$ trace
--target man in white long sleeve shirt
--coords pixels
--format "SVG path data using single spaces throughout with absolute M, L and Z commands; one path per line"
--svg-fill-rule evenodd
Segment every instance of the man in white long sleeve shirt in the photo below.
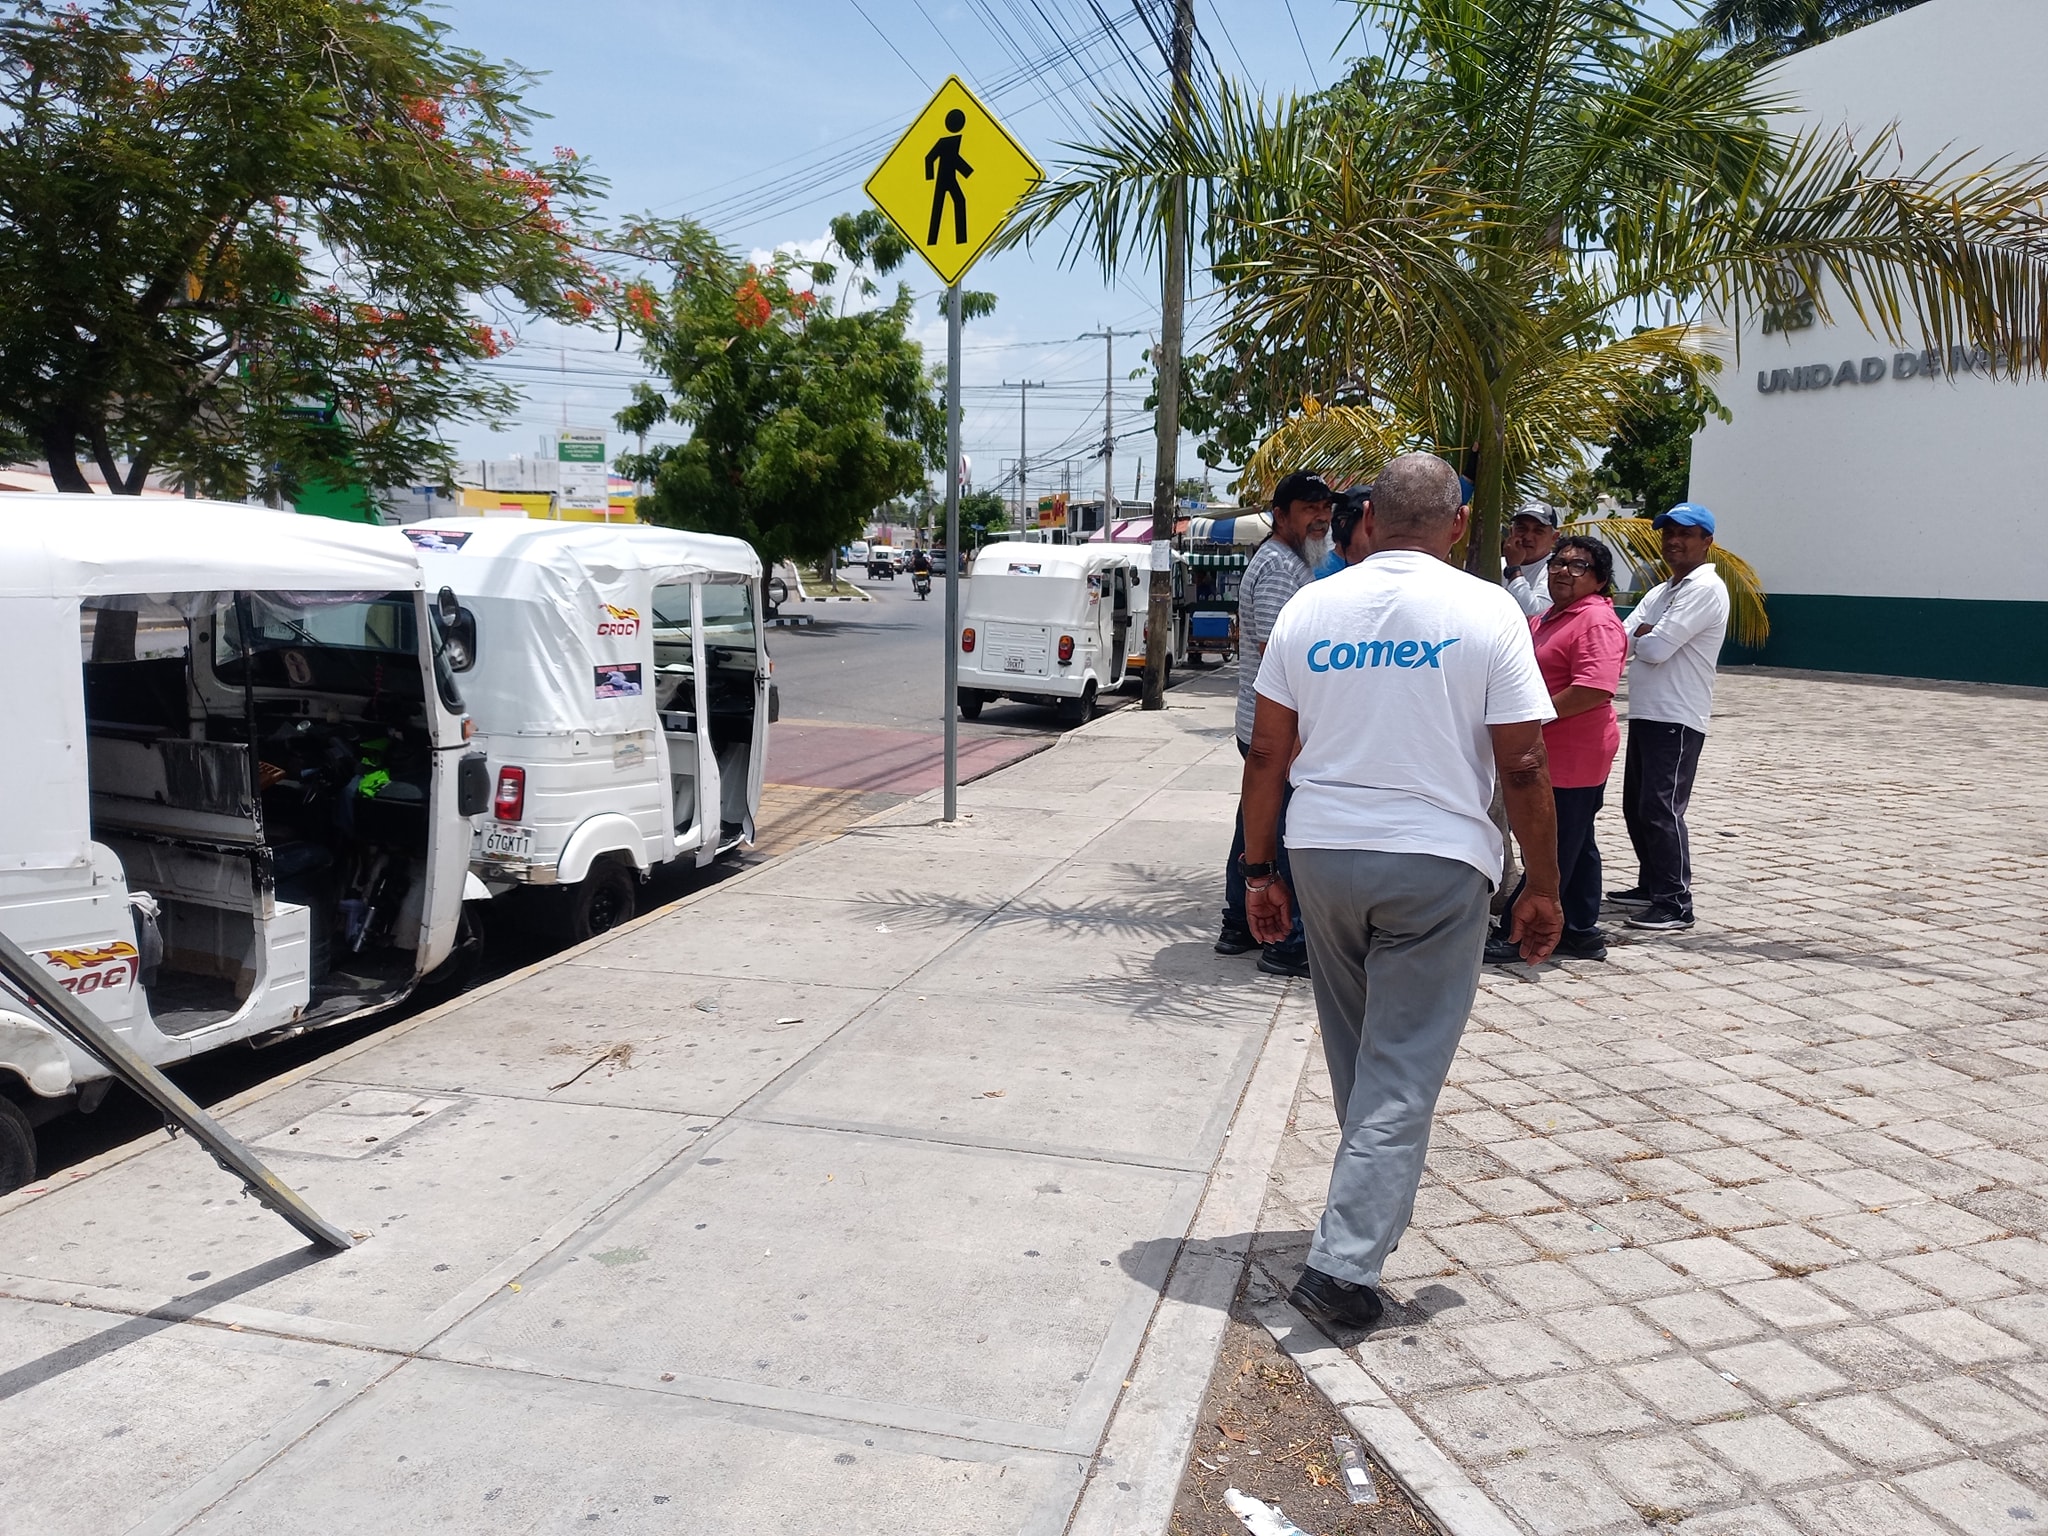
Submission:
M 1528 617 L 1535 617 L 1547 612 L 1552 605 L 1547 573 L 1549 559 L 1559 537 L 1561 518 L 1557 509 L 1533 499 L 1520 504 L 1513 513 L 1503 542 L 1504 574 L 1503 585 Z
M 1717 662 L 1730 615 L 1727 590 L 1710 560 L 1716 521 L 1708 508 L 1686 501 L 1653 519 L 1672 578 L 1647 593 L 1630 617 L 1629 724 L 1622 796 L 1625 821 L 1637 855 L 1640 875 L 1634 888 L 1607 893 L 1614 903 L 1641 908 L 1628 920 L 1630 927 L 1663 931 L 1688 929 L 1694 925 L 1686 812 L 1711 713 Z

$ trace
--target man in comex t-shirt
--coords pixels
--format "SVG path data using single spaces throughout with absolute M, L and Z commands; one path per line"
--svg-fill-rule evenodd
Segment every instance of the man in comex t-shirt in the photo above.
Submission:
M 1290 920 L 1288 888 L 1274 877 L 1283 790 L 1292 779 L 1284 832 L 1306 934 L 1311 977 L 1341 1132 L 1325 1210 L 1292 1301 L 1308 1317 L 1344 1329 L 1370 1328 L 1379 1318 L 1381 1267 L 1408 1224 L 1427 1149 L 1431 1116 L 1475 997 L 1492 891 L 1502 875 L 1503 839 L 1487 814 L 1498 767 L 1510 823 L 1527 860 L 1527 885 L 1515 908 L 1512 935 L 1530 964 L 1548 957 L 1562 930 L 1553 803 L 1541 727 L 1554 713 L 1534 655 L 1526 618 L 1509 594 L 1446 563 L 1467 522 L 1456 475 L 1440 458 L 1415 452 L 1395 459 L 1377 480 L 1370 513 L 1373 556 L 1296 594 L 1276 621 L 1258 674 L 1256 714 L 1242 788 L 1249 918 L 1258 937 L 1284 933 Z

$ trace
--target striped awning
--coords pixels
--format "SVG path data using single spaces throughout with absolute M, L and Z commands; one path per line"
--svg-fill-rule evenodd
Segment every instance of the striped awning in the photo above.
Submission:
M 1262 512 L 1253 512 L 1235 516 L 1211 518 L 1197 517 L 1191 520 L 1188 531 L 1190 542 L 1197 547 L 1207 544 L 1255 548 L 1269 537 L 1272 530 L 1269 516 Z

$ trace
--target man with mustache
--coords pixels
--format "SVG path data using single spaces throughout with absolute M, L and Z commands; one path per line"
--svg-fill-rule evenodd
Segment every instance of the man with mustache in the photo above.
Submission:
M 1235 732 L 1241 757 L 1249 752 L 1257 698 L 1254 684 L 1272 627 L 1289 598 L 1312 581 L 1315 568 L 1329 552 L 1330 523 L 1335 494 L 1319 475 L 1300 470 L 1281 479 L 1274 489 L 1271 511 L 1273 534 L 1251 558 L 1239 586 L 1239 685 Z M 1226 874 L 1226 900 L 1216 952 L 1227 955 L 1241 954 L 1260 945 L 1250 931 L 1245 909 L 1246 889 L 1242 863 L 1245 847 L 1243 814 L 1239 809 Z M 1258 968 L 1271 975 L 1308 976 L 1306 946 L 1298 914 L 1285 936 L 1264 944 Z M 1279 878 L 1285 882 L 1289 873 L 1285 848 L 1278 853 Z

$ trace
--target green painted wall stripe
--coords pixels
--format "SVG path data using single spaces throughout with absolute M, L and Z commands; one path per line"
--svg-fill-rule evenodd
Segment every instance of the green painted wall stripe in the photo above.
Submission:
M 1761 650 L 1724 647 L 1722 665 L 1758 664 L 1802 669 L 2039 686 L 2048 686 L 2048 602 L 1862 597 L 1771 593 L 1766 600 L 1772 633 Z

